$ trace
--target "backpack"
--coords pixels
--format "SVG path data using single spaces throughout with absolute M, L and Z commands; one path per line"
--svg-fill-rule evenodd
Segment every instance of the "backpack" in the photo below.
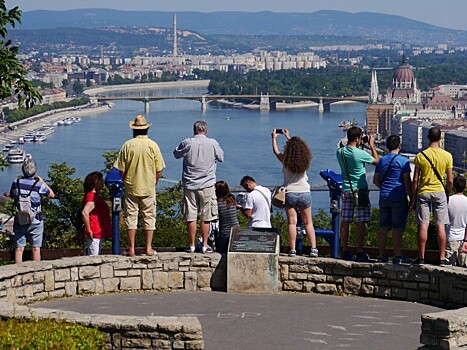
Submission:
M 36 178 L 28 194 L 22 194 L 20 187 L 20 180 L 18 177 L 17 182 L 17 188 L 18 194 L 15 199 L 15 203 L 18 210 L 15 215 L 15 223 L 21 226 L 30 225 L 33 221 L 37 213 L 31 210 L 31 199 L 30 197 L 33 190 L 40 179 Z

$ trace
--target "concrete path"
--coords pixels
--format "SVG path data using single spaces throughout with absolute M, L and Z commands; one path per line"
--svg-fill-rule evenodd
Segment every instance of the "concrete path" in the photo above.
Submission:
M 95 314 L 158 316 L 197 316 L 202 325 L 206 350 L 234 350 L 312 349 L 322 350 L 331 349 L 415 349 L 420 346 L 419 340 L 421 323 L 420 318 L 421 314 L 440 311 L 440 308 L 414 303 L 355 297 L 344 297 L 314 294 L 298 294 L 258 295 L 215 292 L 169 292 L 165 293 L 147 293 L 115 294 L 64 299 L 32 304 L 31 307 L 43 307 Z

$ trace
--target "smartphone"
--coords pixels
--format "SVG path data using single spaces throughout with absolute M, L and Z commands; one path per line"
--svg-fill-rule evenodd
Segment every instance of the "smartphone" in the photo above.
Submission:
M 276 134 L 283 134 L 283 132 L 284 134 L 283 129 L 275 129 Z

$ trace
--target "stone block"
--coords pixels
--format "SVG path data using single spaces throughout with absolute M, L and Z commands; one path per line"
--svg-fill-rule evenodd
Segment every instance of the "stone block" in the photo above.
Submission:
M 193 340 L 191 341 L 186 341 L 185 344 L 185 349 L 190 350 L 200 350 L 204 349 L 204 342 L 201 340 Z
M 54 277 L 56 282 L 63 281 L 69 281 L 71 277 L 70 270 L 68 269 L 62 269 L 58 270 L 55 270 L 54 273 Z
M 374 290 L 374 295 L 378 297 L 389 298 L 391 298 L 392 292 L 392 291 L 390 287 L 380 286 L 376 286 Z
M 78 281 L 79 277 L 78 271 L 79 271 L 77 267 L 73 267 L 71 268 L 70 269 L 70 277 L 71 281 Z
M 139 338 L 130 338 L 123 336 L 121 342 L 123 348 L 129 348 L 146 349 L 150 349 L 152 348 L 152 344 L 151 339 Z
M 299 264 L 293 264 L 289 266 L 289 270 L 290 272 L 299 273 L 307 273 L 309 272 L 309 268 L 307 265 Z
M 327 277 L 326 275 L 314 274 L 308 274 L 307 279 L 310 281 L 317 283 L 325 283 L 327 281 Z
M 306 280 L 308 279 L 308 275 L 307 273 L 303 273 L 291 272 L 289 274 L 289 279 L 294 280 Z
M 107 278 L 102 280 L 104 292 L 115 292 L 119 290 L 120 279 L 118 278 Z
M 212 273 L 209 271 L 201 271 L 197 273 L 197 286 L 200 288 L 210 288 L 211 283 L 211 279 Z
M 345 276 L 344 279 L 343 288 L 344 286 L 344 293 L 349 294 L 359 295 L 361 292 L 362 279 L 361 278 Z
M 114 270 L 114 276 L 117 277 L 127 277 L 128 275 L 128 270 Z
M 369 296 L 373 295 L 375 287 L 374 285 L 364 284 L 362 284 L 362 288 L 361 289 L 362 295 Z
M 77 293 L 78 287 L 78 283 L 74 281 L 72 282 L 66 282 L 65 285 L 64 290 L 65 288 L 65 294 L 68 296 L 75 296 Z
M 306 281 L 304 281 L 303 284 L 303 291 L 307 293 L 311 293 L 316 288 L 316 284 L 312 282 Z
M 122 277 L 124 278 L 120 278 L 120 290 L 137 290 L 141 289 L 141 278 L 139 277 Z
M 142 272 L 140 269 L 130 269 L 132 270 L 128 270 L 128 276 L 141 276 Z
M 281 281 L 285 281 L 285 280 L 289 279 L 289 265 L 283 264 L 281 265 L 280 266 L 280 279 Z
M 184 287 L 184 277 L 182 272 L 168 272 L 168 277 L 167 282 L 168 288 L 173 289 L 183 289 Z
M 187 291 L 193 291 L 197 290 L 198 280 L 198 275 L 196 272 L 192 271 L 193 272 L 185 272 L 184 275 L 185 280 L 184 283 L 184 289 Z
M 53 271 L 45 271 L 44 274 L 44 291 L 48 292 L 54 290 L 55 286 L 54 274 Z
M 342 276 L 327 275 L 326 278 L 326 282 L 329 283 L 338 284 L 336 283 L 342 284 L 343 282 L 344 277 Z
M 81 293 L 96 293 L 96 289 L 95 282 L 94 280 L 84 280 L 76 282 L 78 283 L 78 292 Z
M 154 281 L 153 288 L 157 290 L 164 290 L 168 289 L 168 274 L 167 272 L 159 271 L 155 271 L 157 272 L 153 272 Z
M 153 289 L 154 278 L 153 277 L 153 272 L 150 270 L 143 270 L 142 273 L 142 289 Z
M 279 271 L 278 254 L 274 253 L 251 253 L 229 252 L 227 256 L 227 292 L 250 293 L 260 294 L 263 293 L 277 293 L 279 290 Z M 276 250 L 278 253 L 278 239 L 276 243 Z
M 84 279 L 90 279 L 99 278 L 100 276 L 100 270 L 98 266 L 83 266 L 79 267 L 79 279 L 83 280 Z
M 114 270 L 112 266 L 107 264 L 106 265 L 102 265 L 100 268 L 100 274 L 101 278 L 110 278 L 114 277 Z
M 395 298 L 405 300 L 407 299 L 407 289 L 394 287 L 392 289 L 392 294 L 391 292 L 392 298 Z
M 319 283 L 317 284 L 316 285 L 316 293 L 325 294 L 334 294 L 338 292 L 337 288 L 335 284 L 323 283 Z
M 283 289 L 287 291 L 302 291 L 303 287 L 303 282 L 288 280 L 283 283 Z

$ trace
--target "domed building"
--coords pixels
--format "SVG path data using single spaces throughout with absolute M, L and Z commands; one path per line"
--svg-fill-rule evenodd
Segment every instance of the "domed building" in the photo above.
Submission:
M 411 66 L 406 61 L 405 55 L 403 55 L 402 64 L 398 67 L 394 73 L 391 85 L 387 91 L 385 98 L 386 103 L 395 105 L 395 110 L 399 110 L 396 105 L 413 104 L 421 104 L 421 92 L 418 88 L 416 79 Z

